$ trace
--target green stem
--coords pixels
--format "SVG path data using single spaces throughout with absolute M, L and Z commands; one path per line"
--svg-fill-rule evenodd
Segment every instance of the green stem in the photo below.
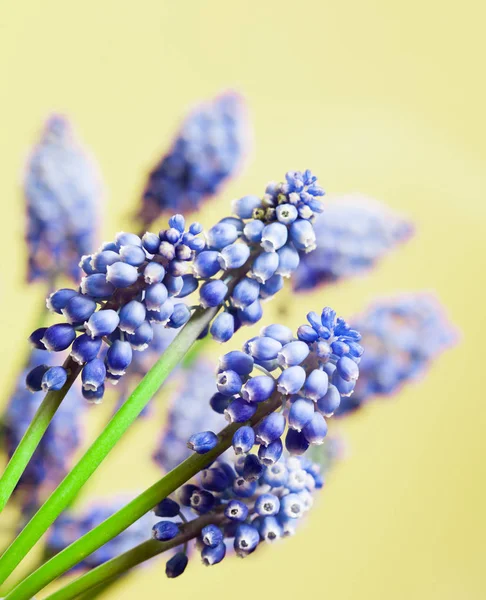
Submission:
M 218 312 L 219 307 L 204 310 L 198 309 L 172 342 L 163 355 L 148 372 L 131 395 L 115 414 L 101 434 L 90 447 L 77 464 L 65 478 L 6 551 L 0 560 L 0 585 L 7 578 L 54 521 L 76 496 L 79 491 L 109 453 L 150 400 L 174 368 L 181 360 L 202 331 Z M 49 393 L 43 403 L 51 396 L 54 400 L 49 399 L 48 405 L 51 409 L 42 422 L 46 426 L 35 439 L 37 444 L 63 397 L 62 391 L 70 388 L 67 382 L 61 392 Z M 36 445 L 32 443 L 28 446 L 32 451 L 27 457 L 27 451 L 22 454 L 24 461 L 16 466 L 15 474 L 20 476 Z M 13 490 L 12 481 L 16 478 L 8 471 L 6 480 Z M 2 486 L 2 496 L 6 499 L 10 494 L 6 494 Z
M 181 365 L 184 369 L 189 369 L 200 355 L 202 351 L 206 348 L 211 339 L 210 335 L 202 339 L 197 341 L 189 351 L 184 358 Z
M 58 391 L 52 391 L 47 393 L 9 462 L 0 480 L 0 512 L 2 511 L 14 490 L 19 480 L 55 413 L 81 370 L 81 367 L 75 363 L 72 359 L 68 358 L 64 363 L 64 367 L 68 372 L 68 378 L 62 389 Z
M 198 536 L 205 526 L 212 523 L 217 524 L 222 522 L 225 518 L 221 512 L 213 512 L 201 516 L 181 526 L 179 535 L 167 542 L 161 542 L 154 540 L 149 540 L 88 572 L 47 597 L 45 600 L 66 600 L 77 598 L 79 594 L 111 581 L 138 565 L 159 554 L 183 544 Z
M 33 321 L 33 327 L 28 331 L 32 332 L 45 325 L 49 314 L 44 300 L 38 307 L 38 310 Z M 13 397 L 17 384 L 17 378 L 15 378 L 11 389 L 7 390 L 8 395 L 7 395 L 3 404 L 3 412 L 0 419 L 0 442 L 4 441 L 1 438 L 5 432 L 5 425 L 7 408 L 9 400 Z M 30 343 L 26 343 L 23 347 L 23 355 L 20 362 L 20 372 L 24 370 L 29 366 L 32 349 Z M 55 284 L 55 280 L 51 276 L 46 287 L 46 297 L 53 291 L 53 287 Z M 0 506 L 0 513 L 2 509 Z
M 267 401 L 260 404 L 254 416 L 247 423 L 232 423 L 219 433 L 219 441 L 215 448 L 203 455 L 193 454 L 170 472 L 123 508 L 59 553 L 28 577 L 6 596 L 5 600 L 29 600 L 36 593 L 48 584 L 78 563 L 90 554 L 120 533 L 145 514 L 163 499 L 167 497 L 188 481 L 230 447 L 235 431 L 246 424 L 255 425 L 264 417 L 277 409 L 281 403 L 281 395 L 276 393 Z

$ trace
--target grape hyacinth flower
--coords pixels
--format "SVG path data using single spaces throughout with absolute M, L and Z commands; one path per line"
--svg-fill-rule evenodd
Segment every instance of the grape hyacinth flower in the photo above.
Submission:
M 206 249 L 197 256 L 194 265 L 195 276 L 206 281 L 200 288 L 200 301 L 202 306 L 216 306 L 230 292 L 224 311 L 215 318 L 210 328 L 213 338 L 220 342 L 227 342 L 241 326 L 255 324 L 261 317 L 263 312 L 261 302 L 274 296 L 283 286 L 283 279 L 291 276 L 299 264 L 300 256 L 313 251 L 316 246 L 316 236 L 313 225 L 314 217 L 324 209 L 320 198 L 325 192 L 317 183 L 317 178 L 308 170 L 304 172 L 288 171 L 285 182 L 269 184 L 263 197 L 246 196 L 235 201 L 233 205 L 234 217 L 224 218 L 208 231 Z M 229 290 L 225 276 L 227 271 L 244 267 L 249 264 L 248 272 Z M 223 272 L 221 279 L 210 279 Z
M 233 92 L 226 92 L 210 101 L 200 104 L 185 119 L 171 148 L 151 172 L 143 196 L 143 206 L 139 215 L 145 224 L 151 223 L 163 213 L 175 211 L 186 212 L 197 210 L 204 199 L 218 193 L 223 183 L 236 172 L 248 147 L 248 126 L 245 103 L 241 96 Z
M 79 291 L 63 288 L 50 295 L 47 301 L 48 308 L 55 313 L 62 314 L 67 322 L 36 330 L 29 338 L 35 347 L 56 352 L 70 348 L 70 357 L 82 367 L 83 396 L 94 403 L 102 400 L 106 380 L 115 383 L 123 376 L 133 359 L 133 352 L 147 349 L 154 338 L 153 323 L 160 323 L 170 328 L 177 329 L 186 323 L 191 314 L 186 304 L 174 302 L 174 298 L 184 296 L 185 278 L 191 262 L 206 244 L 199 235 L 203 228 L 195 222 L 185 232 L 185 220 L 180 214 L 169 219 L 169 227 L 158 234 L 147 233 L 141 238 L 135 234 L 120 232 L 113 242 L 104 243 L 96 254 L 84 256 L 80 263 L 86 275 L 81 282 Z M 39 376 L 31 372 L 27 378 L 32 389 L 42 389 Z
M 41 499 L 47 496 L 67 474 L 72 457 L 79 446 L 82 438 L 81 419 L 86 406 L 82 399 L 77 386 L 73 386 L 54 417 L 49 427 L 17 485 L 23 512 L 29 513 L 40 504 Z M 30 393 L 25 387 L 24 381 L 25 375 L 21 374 L 16 388 L 8 403 L 3 420 L 4 443 L 7 454 L 11 457 L 25 432 L 42 400 L 42 395 Z M 54 357 L 34 348 L 30 354 L 29 369 L 42 367 L 44 382 L 53 368 L 48 366 Z M 40 365 L 46 359 L 49 364 Z
M 258 322 L 262 314 L 260 300 L 273 296 L 283 285 L 283 275 L 289 276 L 301 251 L 308 252 L 315 248 L 315 236 L 312 224 L 314 214 L 323 210 L 319 197 L 325 193 L 316 183 L 316 177 L 308 172 L 287 172 L 286 183 L 268 185 L 264 200 L 248 196 L 234 203 L 237 217 L 225 218 L 208 231 L 207 243 L 199 236 L 203 227 L 195 222 L 185 232 L 185 220 L 181 214 L 169 218 L 169 227 L 156 234 L 148 232 L 141 238 L 135 234 L 120 232 L 113 242 L 105 243 L 95 254 L 83 256 L 80 263 L 85 273 L 78 291 L 64 288 L 50 295 L 47 302 L 48 308 L 66 318 L 67 322 L 36 330 L 29 338 L 35 347 L 57 352 L 71 347 L 71 359 L 82 366 L 83 396 L 93 402 L 99 402 L 104 395 L 105 381 L 118 382 L 132 362 L 133 352 L 145 350 L 153 339 L 153 321 L 178 330 L 191 317 L 191 309 L 184 303 L 174 303 L 174 297 L 182 298 L 197 290 L 201 281 L 200 302 L 203 308 L 218 308 L 226 302 L 226 310 L 215 318 L 209 331 L 220 341 L 227 341 L 241 324 Z M 266 254 L 278 254 L 278 268 L 270 274 L 277 262 L 259 262 Z M 28 377 L 34 388 L 39 385 L 37 373 L 30 373 Z M 210 279 L 222 269 L 224 279 Z M 62 370 L 56 373 L 56 386 L 62 379 Z M 229 247 L 236 244 L 245 250 L 230 251 Z M 248 233 L 256 227 L 260 232 L 255 238 L 255 231 Z M 223 318 L 230 319 L 222 328 Z
M 169 472 L 189 456 L 192 452 L 187 446 L 187 440 L 195 431 L 212 430 L 218 431 L 226 424 L 223 416 L 209 409 L 208 401 L 217 391 L 214 375 L 213 365 L 205 359 L 199 358 L 193 363 L 189 369 L 181 369 L 176 373 L 178 384 L 169 403 L 167 420 L 156 450 L 153 457 L 156 462 L 165 472 Z
M 248 480 L 258 479 L 262 465 L 271 465 L 278 461 L 283 451 L 282 437 L 286 430 L 285 445 L 288 453 L 298 455 L 303 454 L 309 446 L 322 444 L 327 433 L 326 417 L 330 417 L 338 409 L 342 398 L 352 394 L 358 379 L 360 362 L 363 350 L 359 343 L 361 337 L 359 332 L 353 329 L 330 308 L 324 308 L 321 315 L 311 311 L 307 316 L 309 324 L 299 327 L 296 337 L 288 327 L 275 324 L 263 328 L 258 336 L 246 341 L 242 351 L 231 351 L 221 357 L 216 381 L 218 392 L 211 398 L 211 405 L 216 412 L 223 413 L 230 423 L 242 423 L 242 430 L 237 430 L 233 439 L 233 446 L 236 454 L 246 454 L 242 475 Z M 245 423 L 254 415 L 259 404 L 270 399 L 277 393 L 282 399 L 282 411 L 268 414 L 254 428 L 254 438 Z M 209 432 L 202 432 L 200 452 L 208 451 L 201 444 Z M 258 446 L 258 456 L 249 453 L 254 445 Z
M 46 543 L 46 551 L 47 557 L 56 554 L 68 546 L 73 542 L 108 518 L 127 503 L 127 497 L 118 497 L 112 500 L 106 500 L 93 505 L 80 514 L 70 510 L 65 511 L 54 523 L 49 531 Z M 148 513 L 138 520 L 117 536 L 78 563 L 74 569 L 92 569 L 124 552 L 129 550 L 148 539 L 148 531 L 156 520 L 152 514 Z
M 323 487 L 325 474 L 329 471 L 337 457 L 334 444 L 331 440 L 329 447 L 321 445 L 314 461 L 308 458 L 283 455 L 273 464 L 263 466 L 258 477 L 250 482 L 245 477 L 245 462 L 235 456 L 230 463 L 220 459 L 200 474 L 197 484 L 188 483 L 180 488 L 175 496 L 176 500 L 166 499 L 161 511 L 156 508 L 156 514 L 165 518 L 154 526 L 154 536 L 157 540 L 159 530 L 177 540 L 177 532 L 173 518 L 177 519 L 177 510 L 183 511 L 186 521 L 201 515 L 214 516 L 214 523 L 205 526 L 201 531 L 196 544 L 204 565 L 211 566 L 219 563 L 233 551 L 243 558 L 254 552 L 262 542 L 270 543 L 293 534 L 313 504 L 315 493 Z M 326 456 L 324 469 L 318 463 Z M 187 558 L 186 550 L 183 554 Z
M 327 204 L 324 213 L 316 219 L 314 226 L 316 233 L 316 249 L 311 255 L 304 255 L 292 278 L 293 286 L 296 291 L 310 290 L 323 285 L 360 274 L 371 268 L 384 256 L 399 244 L 408 240 L 414 232 L 411 224 L 379 202 L 365 197 L 352 195 L 339 198 Z
M 343 416 L 358 409 L 365 403 L 377 397 L 389 396 L 397 392 L 404 384 L 417 378 L 429 367 L 432 360 L 456 342 L 457 334 L 439 302 L 433 295 L 425 293 L 403 294 L 404 295 L 374 303 L 362 314 L 353 319 L 353 324 L 362 332 L 362 342 L 366 350 L 360 364 L 360 377 L 354 393 L 351 397 L 344 398 L 336 412 L 336 416 Z
M 89 251 L 95 244 L 97 206 L 100 202 L 101 187 L 97 170 L 91 159 L 75 139 L 70 122 L 62 115 L 53 115 L 47 120 L 39 142 L 31 154 L 26 169 L 24 188 L 27 210 L 27 225 L 26 240 L 29 247 L 29 259 L 28 280 L 49 279 L 61 273 L 75 280 L 79 277 L 79 257 Z

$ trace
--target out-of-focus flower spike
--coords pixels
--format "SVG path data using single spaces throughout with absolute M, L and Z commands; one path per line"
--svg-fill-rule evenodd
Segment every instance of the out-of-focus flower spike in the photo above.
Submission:
M 95 164 L 78 142 L 67 119 L 60 115 L 53 115 L 46 122 L 39 141 L 33 150 L 27 164 L 24 183 L 24 191 L 27 208 L 27 223 L 26 240 L 29 247 L 29 256 L 28 279 L 32 281 L 39 279 L 49 279 L 61 273 L 76 280 L 79 274 L 79 257 L 88 253 L 94 245 L 96 234 L 97 208 L 100 204 L 101 194 L 100 178 Z
M 172 146 L 150 174 L 143 195 L 143 205 L 140 212 L 140 218 L 146 223 L 150 223 L 164 213 L 175 211 L 186 212 L 197 210 L 203 201 L 219 192 L 223 183 L 236 172 L 249 146 L 249 124 L 244 99 L 239 95 L 230 91 L 223 94 L 194 108 L 185 119 Z
M 46 543 L 47 551 L 49 555 L 58 553 L 109 517 L 126 504 L 132 498 L 120 496 L 91 505 L 81 512 L 68 510 L 63 513 L 55 522 L 49 531 Z M 157 520 L 152 513 L 147 513 L 125 530 L 76 565 L 75 569 L 93 569 L 109 560 L 147 540 L 149 532 Z M 177 534 L 177 525 L 172 523 L 167 529 Z
M 358 275 L 365 272 L 377 264 L 384 256 L 400 244 L 408 240 L 414 232 L 410 223 L 379 202 L 362 196 L 357 195 L 338 198 L 326 204 L 326 208 L 314 223 L 316 238 L 316 249 L 310 254 L 301 256 L 300 263 L 292 277 L 294 289 L 299 291 L 313 289 L 319 286 Z
M 336 416 L 343 416 L 358 409 L 365 403 L 376 398 L 390 396 L 400 390 L 402 386 L 423 374 L 437 356 L 456 343 L 458 336 L 454 327 L 448 319 L 441 304 L 431 293 L 411 293 L 376 302 L 351 321 L 354 327 L 359 328 L 362 338 L 360 344 L 366 349 L 359 363 L 360 374 L 352 396 L 342 399 L 339 407 L 335 406 Z M 330 400 L 325 397 L 318 402 L 324 403 Z
M 213 366 L 209 361 L 199 358 L 187 369 L 181 369 L 174 376 L 175 389 L 169 402 L 169 409 L 165 427 L 162 432 L 153 457 L 156 463 L 166 472 L 170 471 L 192 453 L 187 446 L 187 441 L 190 435 L 197 431 L 205 430 L 220 431 L 226 423 L 223 416 L 211 410 L 208 404 L 209 399 L 217 393 Z

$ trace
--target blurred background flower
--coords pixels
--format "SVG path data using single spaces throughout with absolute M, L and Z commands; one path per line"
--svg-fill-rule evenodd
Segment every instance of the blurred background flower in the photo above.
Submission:
M 24 190 L 26 200 L 27 218 L 26 239 L 29 251 L 29 263 L 28 277 L 29 281 L 40 279 L 51 281 L 63 274 L 77 281 L 80 271 L 78 265 L 81 256 L 90 252 L 96 243 L 96 235 L 100 222 L 101 186 L 98 173 L 92 160 L 77 141 L 70 122 L 63 115 L 52 115 L 46 121 L 38 143 L 33 150 L 26 167 Z
M 366 197 L 355 195 L 335 198 L 333 202 L 327 203 L 324 211 L 317 219 L 315 225 L 317 241 L 316 251 L 302 257 L 298 268 L 293 277 L 294 290 L 299 291 L 308 290 L 367 272 L 399 244 L 404 242 L 412 235 L 413 229 L 411 223 L 394 213 L 385 205 Z
M 197 106 L 186 116 L 171 147 L 150 173 L 142 198 L 143 203 L 139 216 L 146 228 L 162 214 L 185 213 L 197 210 L 203 201 L 221 191 L 222 184 L 235 173 L 241 165 L 244 154 L 248 149 L 251 136 L 251 126 L 247 116 L 247 111 L 243 97 L 236 93 L 229 91 Z

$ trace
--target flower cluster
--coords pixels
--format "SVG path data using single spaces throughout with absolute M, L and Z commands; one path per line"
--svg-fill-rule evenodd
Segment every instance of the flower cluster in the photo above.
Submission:
M 22 492 L 20 500 L 23 512 L 28 513 L 39 506 L 40 500 L 58 484 L 68 472 L 71 459 L 82 441 L 81 420 L 85 405 L 76 385 L 70 391 L 58 410 L 21 478 L 16 489 Z M 12 456 L 41 402 L 42 398 L 37 395 L 30 394 L 25 388 L 23 372 L 7 406 L 3 420 L 3 439 L 8 457 Z M 28 368 L 31 369 L 45 358 L 43 351 L 32 349 Z
M 175 520 L 182 510 L 187 518 L 187 509 L 198 515 L 214 513 L 216 522 L 203 527 L 197 541 L 203 565 L 209 566 L 221 562 L 232 547 L 238 556 L 243 558 L 254 552 L 261 542 L 271 543 L 283 537 L 294 534 L 299 523 L 312 505 L 315 491 L 322 488 L 324 480 L 319 464 L 303 457 L 288 457 L 284 455 L 274 464 L 262 467 L 261 471 L 250 474 L 246 472 L 243 459 L 237 459 L 232 464 L 220 460 L 200 473 L 197 484 L 186 484 L 177 491 L 177 501 L 167 498 L 156 507 L 155 514 L 165 519 L 153 525 L 152 534 L 155 539 L 165 541 L 176 538 L 180 530 L 179 525 Z M 169 577 L 177 577 L 185 570 L 188 560 L 185 552 L 179 552 L 167 562 L 166 573 Z
M 94 246 L 96 207 L 100 200 L 100 185 L 97 172 L 88 156 L 75 140 L 70 123 L 61 115 L 55 115 L 47 120 L 39 143 L 34 149 L 27 165 L 24 188 L 27 207 L 27 227 L 26 238 L 29 248 L 29 280 L 47 279 L 62 272 L 75 280 L 79 274 L 78 262 L 80 256 Z
M 290 277 L 299 264 L 301 253 L 309 253 L 316 248 L 316 236 L 313 226 L 314 215 L 324 210 L 320 198 L 324 192 L 311 172 L 290 171 L 286 175 L 286 181 L 282 183 L 269 183 L 263 198 L 247 196 L 235 201 L 233 207 L 235 217 L 225 218 L 209 230 L 207 248 L 195 259 L 194 268 L 196 277 L 209 280 L 200 287 L 200 301 L 203 307 L 218 306 L 230 294 L 224 311 L 216 317 L 211 326 L 210 332 L 217 341 L 227 342 L 241 325 L 257 323 L 262 315 L 261 301 L 270 298 L 283 287 L 283 277 Z M 244 267 L 251 256 L 251 262 L 246 274 L 229 290 L 231 278 L 210 279 L 220 273 Z
M 373 267 L 379 260 L 396 246 L 409 238 L 414 231 L 411 225 L 379 202 L 359 196 L 346 196 L 328 204 L 325 211 L 314 223 L 317 238 L 316 251 L 303 257 L 293 277 L 294 289 L 298 291 L 313 289 L 319 286 L 357 275 Z
M 360 377 L 353 396 L 344 399 L 335 414 L 344 415 L 357 409 L 375 396 L 388 396 L 398 391 L 403 384 L 412 380 L 424 372 L 434 358 L 456 341 L 457 335 L 444 313 L 438 301 L 428 293 L 405 294 L 392 299 L 375 303 L 353 321 L 362 334 L 362 342 L 366 350 L 360 365 Z
M 187 117 L 183 123 L 180 131 L 171 148 L 150 174 L 143 196 L 143 205 L 140 215 L 145 224 L 153 222 L 163 212 L 179 211 L 183 212 L 197 210 L 204 199 L 218 192 L 222 183 L 234 173 L 239 165 L 247 146 L 247 133 L 246 110 L 242 97 L 233 92 L 226 92 L 213 100 L 197 106 Z
M 207 401 L 217 392 L 214 376 L 213 365 L 205 359 L 199 358 L 187 369 L 182 369 L 177 372 L 178 385 L 174 391 L 168 409 L 168 417 L 154 456 L 154 460 L 165 472 L 169 472 L 192 453 L 187 446 L 187 439 L 195 431 L 202 429 L 220 430 L 224 427 L 225 421 L 222 415 L 208 409 Z
M 303 454 L 311 444 L 320 445 L 327 433 L 326 417 L 330 416 L 338 409 L 342 397 L 352 395 L 359 373 L 358 364 L 364 349 L 358 344 L 361 336 L 358 331 L 351 329 L 342 318 L 336 318 L 336 313 L 331 308 L 325 308 L 320 316 L 311 311 L 307 317 L 309 324 L 299 327 L 296 338 L 288 327 L 281 325 L 271 325 L 263 328 L 260 335 L 247 341 L 243 351 L 232 351 L 221 357 L 217 377 L 218 392 L 211 398 L 211 405 L 216 412 L 223 413 L 229 422 L 244 423 L 254 415 L 259 404 L 268 400 L 276 393 L 283 397 L 283 408 L 281 412 L 272 412 L 254 427 L 245 424 L 234 433 L 233 446 L 236 454 L 246 454 L 246 467 L 249 472 L 261 470 L 263 466 L 275 463 L 282 456 L 283 448 L 281 438 L 288 426 L 285 441 L 286 448 L 292 454 Z M 190 436 L 188 446 L 198 453 L 206 453 L 218 444 L 218 436 L 211 431 L 204 431 Z M 250 453 L 255 444 L 259 445 L 258 456 Z
M 49 531 L 46 543 L 46 554 L 50 556 L 56 554 L 90 531 L 127 504 L 128 497 L 118 497 L 118 498 L 93 505 L 81 514 L 69 510 L 64 512 L 54 523 Z M 152 525 L 154 521 L 154 516 L 149 513 L 142 517 L 122 532 L 76 565 L 75 569 L 92 569 L 147 540 L 147 531 Z
M 192 279 L 187 283 L 187 272 L 193 259 L 205 246 L 204 240 L 199 237 L 203 227 L 197 223 L 192 224 L 186 233 L 184 219 L 180 214 L 169 219 L 169 227 L 157 234 L 147 232 L 142 238 L 134 234 L 121 232 L 116 236 L 115 241 L 106 243 L 94 254 L 82 257 L 81 264 L 86 276 L 82 279 L 79 291 L 63 288 L 52 294 L 47 301 L 48 309 L 64 316 L 67 322 L 36 330 L 29 338 L 36 348 L 57 352 L 70 348 L 71 359 L 82 366 L 83 397 L 94 402 L 101 401 L 106 380 L 116 383 L 124 374 L 132 361 L 134 350 L 142 351 L 149 346 L 153 338 L 153 323 L 161 323 L 172 328 L 180 328 L 190 317 L 190 310 L 184 302 L 176 303 L 173 298 L 185 296 L 193 291 Z M 50 367 L 43 365 L 31 371 L 27 377 L 27 385 L 32 391 L 61 389 L 66 381 L 68 372 L 62 367 Z

